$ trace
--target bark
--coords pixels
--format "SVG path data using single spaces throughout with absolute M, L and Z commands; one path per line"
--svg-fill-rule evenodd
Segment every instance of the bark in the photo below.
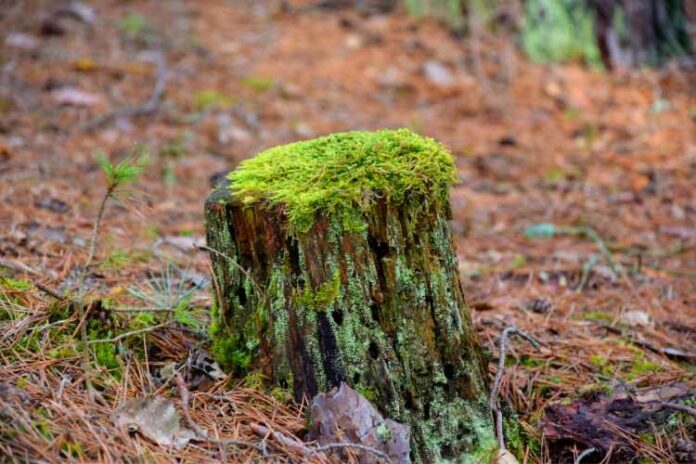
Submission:
M 365 232 L 344 232 L 341 222 L 320 214 L 309 231 L 295 236 L 286 234 L 284 208 L 261 202 L 245 207 L 231 196 L 225 184 L 212 193 L 206 204 L 207 241 L 210 249 L 218 296 L 214 333 L 216 344 L 231 356 L 226 360 L 261 368 L 274 382 L 292 389 L 297 400 L 313 397 L 345 382 L 374 403 L 386 417 L 412 426 L 411 452 L 414 462 L 482 462 L 496 448 L 490 409 L 487 404 L 486 371 L 459 280 L 457 260 L 449 226 L 450 204 L 438 204 L 423 196 L 411 196 L 400 206 L 381 201 L 364 214 Z

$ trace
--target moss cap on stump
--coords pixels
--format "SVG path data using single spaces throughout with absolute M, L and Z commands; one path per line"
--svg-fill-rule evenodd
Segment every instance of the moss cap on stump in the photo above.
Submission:
M 402 204 L 409 194 L 425 194 L 437 203 L 447 201 L 451 184 L 456 180 L 456 170 L 452 156 L 441 144 L 432 139 L 418 135 L 407 129 L 371 131 L 354 131 L 334 134 L 311 140 L 298 142 L 271 148 L 241 163 L 239 167 L 228 175 L 232 195 L 247 205 L 262 201 L 283 205 L 288 219 L 288 229 L 293 234 L 307 232 L 314 223 L 318 213 L 341 220 L 345 230 L 360 231 L 364 223 L 358 218 L 379 198 L 394 204 Z

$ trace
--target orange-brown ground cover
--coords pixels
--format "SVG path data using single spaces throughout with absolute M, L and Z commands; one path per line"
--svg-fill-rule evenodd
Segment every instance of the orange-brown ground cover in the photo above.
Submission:
M 546 403 L 571 399 L 588 390 L 606 391 L 620 381 L 637 388 L 680 382 L 696 388 L 696 94 L 696 73 L 670 67 L 610 75 L 574 65 L 532 65 L 515 49 L 511 38 L 483 37 L 477 54 L 469 41 L 455 38 L 437 23 L 399 15 L 364 16 L 353 10 L 280 11 L 273 2 L 173 1 L 95 2 L 95 24 L 54 17 L 52 1 L 9 2 L 0 17 L 0 257 L 6 264 L 32 269 L 13 276 L 73 292 L 104 185 L 93 154 L 101 150 L 115 160 L 134 150 L 148 151 L 152 162 L 131 201 L 108 207 L 96 265 L 81 285 L 92 297 L 106 298 L 113 307 L 143 305 L 132 295 L 172 261 L 180 270 L 178 280 L 194 280 L 208 273 L 207 256 L 189 245 L 203 235 L 202 204 L 211 187 L 211 177 L 267 146 L 342 130 L 406 126 L 442 141 L 455 153 L 462 181 L 452 192 L 455 232 L 465 288 L 483 344 L 495 355 L 498 334 L 513 324 L 542 341 L 541 350 L 513 341 L 501 395 L 517 409 L 523 430 L 538 441 L 522 447 L 520 458 L 526 462 L 555 462 L 544 450 L 539 418 Z M 170 385 L 154 385 L 151 374 L 172 360 L 181 362 L 201 337 L 175 323 L 119 341 L 120 377 L 95 364 L 93 375 L 108 404 L 100 406 L 87 403 L 75 332 L 78 314 L 35 289 L 7 283 L 1 287 L 0 304 L 10 309 L 0 320 L 0 414 L 13 420 L 0 422 L 0 454 L 8 460 L 41 459 L 53 463 L 70 457 L 86 461 L 207 461 L 220 454 L 216 444 L 197 443 L 181 451 L 165 450 L 146 440 L 115 429 L 109 415 L 126 398 L 155 392 L 177 397 Z M 193 393 L 192 414 L 214 434 L 259 440 L 250 423 L 301 436 L 305 421 L 297 406 L 269 396 L 253 376 L 216 385 L 211 393 Z M 157 67 L 142 59 L 144 50 L 160 50 L 166 59 L 166 93 L 154 112 L 135 118 L 116 118 L 88 131 L 96 116 L 145 102 L 158 78 Z M 658 429 L 651 437 L 634 437 L 648 456 L 669 462 L 667 437 Z M 109 337 L 127 330 L 140 313 L 116 313 L 103 316 L 113 325 Z M 276 461 L 297 461 L 297 453 L 271 437 L 269 449 Z M 79 90 L 99 98 L 94 102 L 61 101 L 55 90 Z M 542 222 L 565 228 L 552 237 L 531 237 L 549 228 L 524 229 Z M 205 310 L 211 303 L 209 289 L 198 291 L 190 305 Z M 232 449 L 228 453 L 235 461 L 254 460 L 256 449 Z M 434 63 L 447 70 L 446 83 L 423 71 Z M 5 39 L 20 32 L 34 37 L 34 45 Z

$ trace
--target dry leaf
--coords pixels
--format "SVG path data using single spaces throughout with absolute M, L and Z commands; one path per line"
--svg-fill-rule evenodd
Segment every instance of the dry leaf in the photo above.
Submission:
M 179 421 L 180 417 L 172 401 L 162 397 L 157 396 L 148 398 L 144 397 L 135 398 L 127 401 L 118 408 L 114 414 L 112 420 L 119 427 L 125 428 L 130 432 L 138 432 L 163 447 L 173 447 L 178 450 L 184 448 L 195 435 L 191 430 L 181 428 Z
M 355 443 L 370 447 L 386 453 L 390 458 L 393 464 L 410 464 L 410 427 L 382 417 L 375 407 L 364 397 L 343 382 L 339 388 L 335 388 L 325 394 L 320 394 L 314 398 L 311 406 L 312 420 L 311 438 L 318 440 L 319 444 L 324 445 L 341 441 Z M 375 455 L 362 452 L 359 459 L 360 464 L 374 464 L 384 461 Z

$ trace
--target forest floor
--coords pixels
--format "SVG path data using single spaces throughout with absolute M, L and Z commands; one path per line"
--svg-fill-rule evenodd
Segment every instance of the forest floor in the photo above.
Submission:
M 696 456 L 694 419 L 656 404 L 669 400 L 696 403 L 696 73 L 669 66 L 659 70 L 605 73 L 574 64 L 538 65 L 526 60 L 509 37 L 456 38 L 438 23 L 394 13 L 387 16 L 303 7 L 280 12 L 273 2 L 231 1 L 106 1 L 93 3 L 93 14 L 59 10 L 52 1 L 9 2 L 0 14 L 0 454 L 0 461 L 172 462 L 179 457 L 191 462 L 208 462 L 221 454 L 221 444 L 199 439 L 178 451 L 119 428 L 112 421 L 113 412 L 128 398 L 153 394 L 170 397 L 179 408 L 181 397 L 164 371 L 180 368 L 204 340 L 211 297 L 208 257 L 193 246 L 203 242 L 203 203 L 218 176 L 265 147 L 342 130 L 406 127 L 442 141 L 455 155 L 461 181 L 452 191 L 453 223 L 463 283 L 481 341 L 491 355 L 490 372 L 495 373 L 500 333 L 507 327 L 516 326 L 542 342 L 539 351 L 518 338 L 511 341 L 501 394 L 516 411 L 526 440 L 511 444 L 521 462 L 567 462 L 589 445 L 601 450 L 582 462 L 600 462 L 607 451 L 615 462 L 687 462 Z M 233 446 L 226 452 L 232 462 L 256 461 L 265 442 L 271 462 L 299 462 L 299 451 L 268 430 L 303 438 L 305 423 L 303 408 L 253 374 L 229 377 L 191 392 L 191 415 L 213 436 L 243 438 L 254 446 Z M 108 202 L 94 266 L 83 272 L 96 215 L 106 187 L 94 155 L 100 151 L 116 162 L 133 152 L 146 152 L 151 160 L 140 182 L 118 203 Z M 644 429 L 615 420 L 605 407 L 624 407 L 637 405 Z M 88 378 L 105 402 L 91 402 L 85 391 Z M 70 301 L 100 301 L 87 314 Z M 598 432 L 595 437 L 577 436 L 575 423 Z M 34 286 L 35 282 L 63 294 L 59 300 Z M 166 311 L 144 312 L 123 310 L 155 306 Z M 668 413 L 659 427 L 645 421 Z M 328 459 L 319 453 L 308 458 L 322 463 Z

